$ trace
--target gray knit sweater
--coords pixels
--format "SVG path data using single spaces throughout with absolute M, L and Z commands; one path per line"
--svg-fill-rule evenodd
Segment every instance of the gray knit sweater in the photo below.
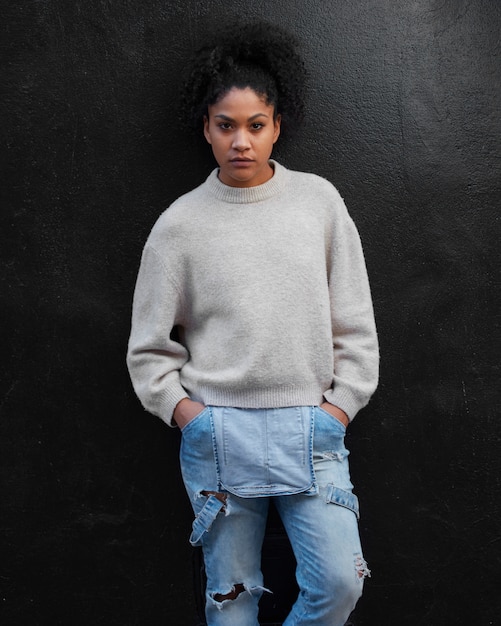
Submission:
M 329 182 L 315 175 L 291 171 L 272 161 L 276 173 L 266 184 L 248 188 L 234 188 L 220 183 L 215 169 L 204 183 L 172 204 L 157 220 L 145 245 L 135 291 L 128 357 L 128 365 L 134 388 L 144 407 L 170 424 L 176 404 L 185 396 L 209 405 L 262 408 L 320 404 L 324 399 L 344 410 L 351 419 L 368 401 L 378 382 L 378 349 L 371 297 L 360 238 L 339 194 Z

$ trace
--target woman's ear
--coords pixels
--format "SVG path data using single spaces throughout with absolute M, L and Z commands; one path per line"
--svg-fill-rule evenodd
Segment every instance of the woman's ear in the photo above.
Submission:
M 209 120 L 208 118 L 205 114 L 203 118 L 204 128 L 204 134 L 206 141 L 210 144 L 211 144 L 211 140 L 209 126 Z
M 281 128 L 281 115 L 279 114 L 278 113 L 274 121 L 274 133 L 273 144 L 276 143 L 279 137 Z

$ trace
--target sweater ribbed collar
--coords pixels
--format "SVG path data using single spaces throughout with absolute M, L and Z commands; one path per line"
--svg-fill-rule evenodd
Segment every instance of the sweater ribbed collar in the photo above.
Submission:
M 237 204 L 252 203 L 263 201 L 279 194 L 285 187 L 287 174 L 288 170 L 275 161 L 270 159 L 270 163 L 274 169 L 274 175 L 270 180 L 263 184 L 251 187 L 242 188 L 229 186 L 221 182 L 218 177 L 219 168 L 212 171 L 206 181 L 210 193 L 215 196 L 218 200 L 225 202 Z

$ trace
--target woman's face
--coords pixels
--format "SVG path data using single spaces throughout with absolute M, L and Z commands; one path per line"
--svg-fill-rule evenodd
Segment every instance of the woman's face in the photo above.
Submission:
M 222 182 L 230 186 L 239 187 L 250 187 L 266 183 L 274 174 L 269 162 L 273 147 L 280 134 L 280 116 L 274 117 L 274 105 L 267 104 L 265 99 L 250 88 L 243 88 L 233 88 L 214 104 L 208 107 L 208 117 L 204 118 L 204 134 L 213 151 L 214 156 L 220 168 L 219 177 Z

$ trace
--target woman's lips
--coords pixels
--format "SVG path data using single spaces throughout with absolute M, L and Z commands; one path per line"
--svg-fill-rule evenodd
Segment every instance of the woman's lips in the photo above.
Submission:
M 237 167 L 244 167 L 248 166 L 253 163 L 253 159 L 234 159 L 230 160 L 231 164 Z

